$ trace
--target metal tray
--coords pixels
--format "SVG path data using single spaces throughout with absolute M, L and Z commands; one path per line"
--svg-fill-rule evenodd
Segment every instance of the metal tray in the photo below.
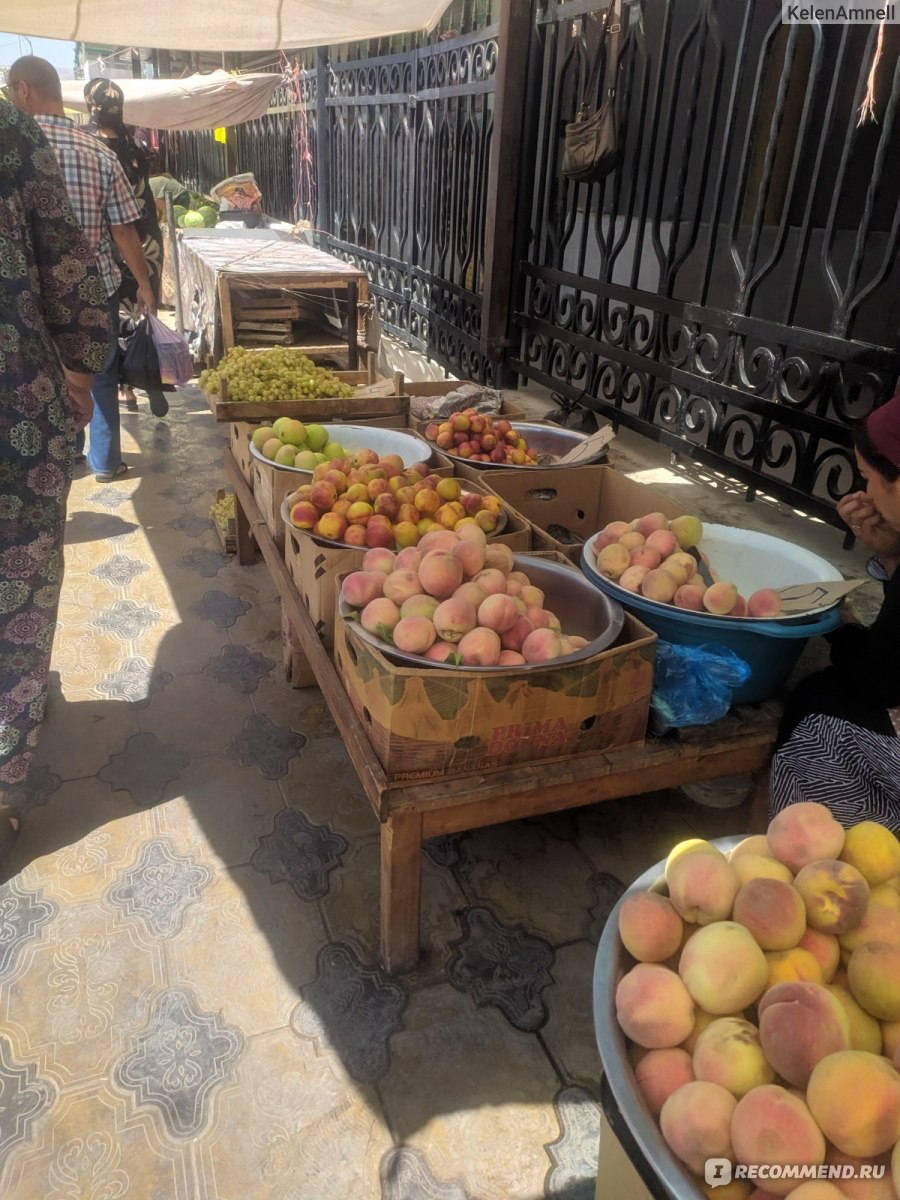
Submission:
M 664 892 L 664 860 L 641 875 L 624 893 L 606 921 L 596 955 L 593 979 L 593 1007 L 595 1035 L 606 1081 L 638 1152 L 663 1186 L 665 1195 L 673 1200 L 703 1200 L 701 1180 L 690 1173 L 671 1151 L 637 1088 L 633 1068 L 628 1056 L 627 1040 L 617 1021 L 615 1009 L 615 990 L 621 976 L 630 968 L 632 961 L 620 939 L 618 929 L 620 911 L 626 898 L 636 892 L 651 889 Z M 744 839 L 743 835 L 714 839 L 711 843 L 726 854 Z
M 356 549 L 366 549 L 363 547 L 356 547 L 344 542 L 325 538 L 308 530 L 302 530 L 294 527 L 290 519 L 290 508 L 292 507 L 286 497 L 281 504 L 281 516 L 286 525 L 298 533 L 313 537 L 314 540 L 325 545 Z M 495 530 L 487 536 L 489 540 L 504 533 L 508 524 L 508 515 L 505 509 L 501 509 L 498 519 L 498 524 Z M 462 494 L 472 494 L 463 487 Z
M 624 611 L 616 601 L 600 592 L 574 567 L 546 559 L 524 554 L 514 556 L 515 569 L 525 572 L 535 585 L 544 591 L 548 607 L 559 617 L 562 627 L 567 633 L 588 638 L 587 645 L 569 655 L 541 663 L 521 665 L 514 668 L 503 666 L 482 667 L 433 662 L 421 656 L 400 651 L 364 629 L 354 620 L 353 625 L 356 634 L 386 656 L 390 661 L 406 666 L 456 671 L 499 672 L 527 672 L 551 668 L 587 659 L 607 648 L 617 639 L 624 625 Z M 341 617 L 347 619 L 354 610 L 340 598 L 339 609 Z
M 383 428 L 349 424 L 321 424 L 330 436 L 350 452 L 369 448 L 380 455 L 396 454 L 402 457 L 405 469 L 419 462 L 430 462 L 435 448 L 418 434 Z M 312 471 L 274 463 L 260 452 L 251 441 L 249 447 L 251 455 L 259 461 L 279 470 L 310 478 Z
M 516 469 L 530 471 L 542 468 L 554 468 L 558 466 L 556 459 L 572 450 L 587 438 L 586 434 L 549 423 L 513 421 L 511 427 L 525 437 L 529 446 L 538 451 L 538 461 L 530 465 L 473 461 L 454 454 L 448 450 L 440 451 L 450 459 L 478 470 L 511 470 Z M 593 457 L 582 461 L 577 465 L 598 461 L 606 456 L 606 447 L 602 447 Z M 553 461 L 540 461 L 544 456 L 551 456 Z

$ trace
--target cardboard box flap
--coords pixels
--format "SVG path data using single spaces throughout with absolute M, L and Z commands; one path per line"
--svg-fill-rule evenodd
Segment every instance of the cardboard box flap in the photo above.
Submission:
M 841 580 L 818 582 L 805 582 L 776 589 L 784 613 L 800 614 L 817 612 L 831 607 L 837 602 L 867 582 L 864 578 L 850 581 Z

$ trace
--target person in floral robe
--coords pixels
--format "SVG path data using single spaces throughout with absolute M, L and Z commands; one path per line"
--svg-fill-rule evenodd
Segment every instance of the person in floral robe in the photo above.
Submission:
M 93 375 L 103 367 L 111 338 L 106 295 L 94 255 L 73 212 L 54 152 L 34 119 L 0 98 L 0 857 L 7 851 L 18 825 L 6 801 L 9 790 L 25 781 L 46 703 L 50 659 L 62 579 L 64 524 L 74 456 L 75 432 L 90 419 Z

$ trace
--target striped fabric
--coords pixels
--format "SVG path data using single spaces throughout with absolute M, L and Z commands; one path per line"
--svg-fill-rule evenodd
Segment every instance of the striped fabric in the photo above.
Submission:
M 787 742 L 777 751 L 773 759 L 770 778 L 770 818 L 791 804 L 804 801 L 818 802 L 826 805 L 845 828 L 866 820 L 876 820 L 900 835 L 900 737 L 875 733 L 839 718 L 815 714 L 806 717 L 797 725 Z

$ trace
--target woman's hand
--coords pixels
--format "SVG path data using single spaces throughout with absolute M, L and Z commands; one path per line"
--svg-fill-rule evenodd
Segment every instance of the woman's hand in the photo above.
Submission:
M 64 368 L 65 375 L 71 408 L 74 416 L 76 432 L 80 432 L 88 425 L 93 413 L 93 399 L 90 391 L 95 376 L 74 372 Z
M 854 535 L 878 556 L 891 574 L 900 558 L 900 532 L 887 523 L 875 507 L 865 492 L 857 492 L 846 495 L 837 505 L 837 513 L 849 527 Z

